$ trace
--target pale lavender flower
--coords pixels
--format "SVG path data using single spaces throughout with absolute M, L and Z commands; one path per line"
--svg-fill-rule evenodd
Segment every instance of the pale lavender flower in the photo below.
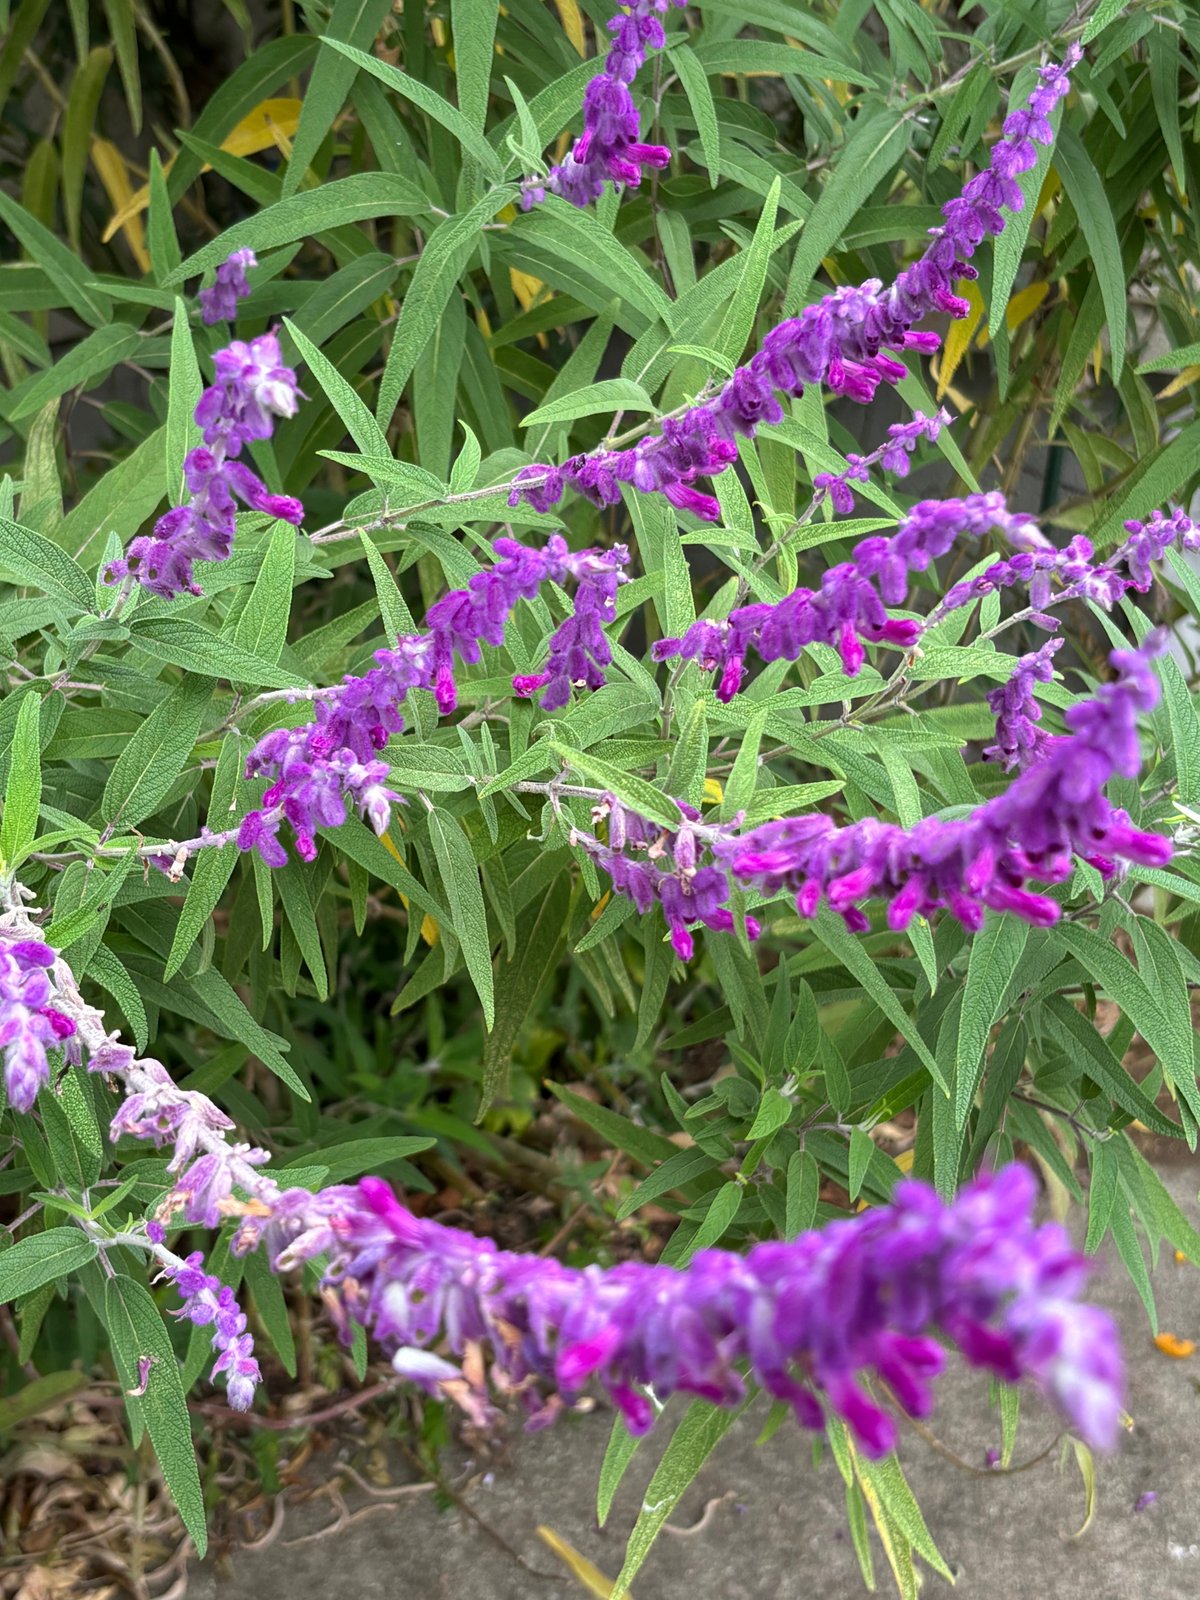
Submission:
M 215 282 L 211 287 L 199 290 L 198 297 L 203 322 L 208 326 L 223 321 L 235 321 L 237 314 L 237 301 L 249 295 L 250 289 L 246 277 L 247 270 L 259 265 L 252 249 L 243 248 L 233 252 L 216 270 Z
M 261 1378 L 259 1365 L 253 1354 L 253 1337 L 247 1330 L 247 1319 L 238 1304 L 233 1290 L 216 1276 L 205 1271 L 203 1254 L 197 1251 L 182 1259 L 161 1248 L 156 1253 L 163 1266 L 159 1279 L 173 1282 L 184 1302 L 173 1314 L 199 1327 L 212 1328 L 211 1345 L 217 1356 L 212 1371 L 214 1377 L 223 1372 L 226 1376 L 228 1402 L 234 1410 L 246 1412 L 253 1403 L 256 1387 Z
M 40 1089 L 49 1079 L 48 1050 L 63 1043 L 75 1033 L 75 1024 L 51 1003 L 53 995 L 49 974 L 56 957 L 53 950 L 36 939 L 14 940 L 0 937 L 0 1047 L 4 1054 L 4 1079 L 8 1103 L 19 1112 L 30 1112 Z

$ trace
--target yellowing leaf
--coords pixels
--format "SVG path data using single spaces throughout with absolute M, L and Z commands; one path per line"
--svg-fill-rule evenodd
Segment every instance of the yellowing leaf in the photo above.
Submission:
M 241 120 L 222 142 L 221 148 L 232 155 L 244 157 L 272 147 L 286 151 L 289 146 L 284 144 L 297 130 L 302 102 L 297 98 L 265 98 Z M 102 240 L 107 243 L 130 219 L 144 211 L 149 205 L 149 189 L 147 184 L 136 191 L 109 221 Z M 163 171 L 168 172 L 172 163 L 168 160 Z M 212 170 L 205 164 L 203 171 Z
M 556 0 L 556 4 L 566 36 L 581 57 L 585 55 L 586 48 L 582 16 L 576 0 Z
M 946 337 L 939 366 L 937 396 L 939 401 L 944 397 L 984 315 L 984 304 L 977 286 L 972 280 L 958 286 L 971 307 L 966 317 L 953 323 Z
M 1034 215 L 1039 216 L 1048 204 L 1056 197 L 1062 186 L 1061 178 L 1052 163 L 1048 170 L 1036 203 Z
M 1092 355 L 1094 380 L 1098 385 L 1101 381 L 1103 357 L 1103 345 L 1101 340 L 1097 339 Z
M 614 1592 L 615 1584 L 563 1538 L 546 1526 L 539 1525 L 536 1531 L 545 1544 L 568 1566 L 572 1573 L 588 1593 L 602 1600 L 609 1600 Z M 624 1600 L 632 1600 L 632 1591 L 624 1590 Z
M 545 290 L 545 284 L 532 275 L 513 267 L 510 271 L 511 280 L 514 293 L 523 310 L 527 310 L 540 299 Z
M 1154 1344 L 1160 1352 L 1174 1359 L 1186 1359 L 1194 1354 L 1196 1347 L 1195 1342 L 1187 1339 L 1182 1339 L 1169 1332 L 1162 1332 L 1154 1338 Z
M 440 926 L 431 914 L 426 913 L 423 918 L 420 933 L 427 945 L 432 946 L 440 939 Z M 401 866 L 405 865 L 404 858 L 388 833 L 380 835 L 381 843 Z M 400 900 L 406 911 L 409 907 L 408 898 L 398 890 Z
M 268 98 L 261 102 L 239 122 L 221 144 L 223 150 L 236 156 L 247 156 L 277 145 L 279 134 L 292 137 L 298 128 L 302 102 L 294 98 Z
M 91 158 L 111 204 L 116 212 L 123 212 L 134 196 L 128 168 L 121 152 L 111 141 L 94 136 L 91 143 Z M 140 215 L 133 213 L 121 225 L 121 230 L 139 268 L 144 272 L 149 272 L 151 264 L 145 244 L 145 231 Z
M 1047 297 L 1050 285 L 1046 280 L 1030 284 L 1013 295 L 1006 306 L 1005 319 L 1009 332 L 1013 332 L 1033 315 Z M 990 338 L 990 329 L 985 325 L 980 331 L 977 342 L 980 348 L 986 347 Z
M 1178 376 L 1159 392 L 1158 398 L 1165 398 L 1172 397 L 1191 385 L 1200 377 L 1200 365 L 1191 365 L 1182 370 Z
M 703 790 L 703 798 L 705 802 L 718 804 L 723 803 L 724 793 L 722 786 L 717 779 L 709 777 L 705 779 Z
M 596 921 L 603 912 L 611 899 L 611 891 L 606 891 L 595 904 L 592 909 L 589 920 Z
M 915 1154 L 915 1146 L 905 1151 L 901 1152 L 893 1157 L 894 1163 L 901 1172 L 906 1173 L 911 1172 Z

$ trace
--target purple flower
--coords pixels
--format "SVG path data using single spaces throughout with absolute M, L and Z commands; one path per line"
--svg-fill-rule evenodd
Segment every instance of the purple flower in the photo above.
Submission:
M 668 148 L 640 143 L 640 117 L 627 87 L 645 62 L 647 50 L 665 47 L 665 34 L 659 17 L 668 10 L 668 0 L 628 0 L 626 10 L 607 24 L 613 36 L 603 71 L 589 81 L 583 99 L 583 131 L 561 163 L 552 167 L 545 178 L 528 178 L 522 186 L 521 205 L 526 212 L 544 201 L 549 190 L 582 209 L 600 198 L 607 183 L 638 187 L 645 167 L 664 168 L 671 158 Z M 673 0 L 674 5 L 683 6 L 687 0 Z
M 727 904 L 730 888 L 726 871 L 699 862 L 700 851 L 717 830 L 700 825 L 700 813 L 683 801 L 674 802 L 681 814 L 680 826 L 674 830 L 667 829 L 628 809 L 610 792 L 593 811 L 593 823 L 608 823 L 607 845 L 579 830 L 572 830 L 571 842 L 584 848 L 611 879 L 614 890 L 632 900 L 643 916 L 657 903 L 662 908 L 674 950 L 681 960 L 689 961 L 695 952 L 691 929 L 697 922 L 715 931 L 730 932 L 734 927 L 733 915 Z M 762 930 L 754 917 L 746 917 L 747 936 L 755 940 Z
M 291 417 L 295 413 L 298 395 L 294 371 L 282 366 L 277 337 L 269 332 L 247 344 L 237 341 L 215 354 L 218 382 L 203 392 L 194 414 L 204 433 L 204 445 L 190 451 L 182 464 L 189 500 L 160 517 L 152 534 L 135 537 L 125 554 L 106 568 L 103 580 L 111 585 L 127 578 L 160 598 L 171 599 L 182 593 L 201 594 L 192 570 L 195 561 L 224 561 L 231 554 L 235 532 L 237 503 L 299 526 L 305 511 L 298 499 L 271 493 L 253 471 L 237 458 L 247 442 L 270 437 L 275 416 Z
M 706 521 L 720 515 L 717 500 L 691 487 L 697 477 L 718 475 L 736 458 L 735 435 L 753 437 L 758 427 L 783 416 L 775 394 L 800 395 L 805 387 L 823 382 L 834 392 L 867 404 L 881 383 L 900 381 L 908 369 L 889 352 L 936 350 L 937 335 L 914 330 L 914 324 L 934 313 L 967 316 L 970 305 L 952 291 L 956 281 L 978 276 L 968 261 L 986 237 L 1004 230 L 1004 210 L 1020 210 L 1024 200 L 1012 174 L 1024 169 L 1032 143 L 1050 143 L 1054 135 L 1047 114 L 1069 89 L 1069 74 L 1082 55 L 1072 44 L 1062 64 L 1044 67 L 1026 108 L 1013 111 L 992 154 L 992 166 L 969 181 L 962 195 L 949 202 L 924 254 L 888 287 L 877 279 L 837 289 L 770 331 L 748 365 L 738 369 L 714 398 L 663 424 L 661 431 L 624 450 L 604 449 L 572 459 L 558 469 L 532 465 L 515 481 L 508 503 L 526 501 L 544 512 L 556 504 L 567 487 L 601 505 L 616 502 L 622 481 L 644 493 L 657 492 Z M 578 205 L 601 193 L 604 178 L 591 165 L 602 142 L 584 132 L 585 160 L 570 158 L 538 190 L 558 184 Z M 605 100 L 605 130 L 636 136 L 636 112 Z M 821 475 L 839 510 L 848 515 L 854 501 L 844 479 Z M 887 464 L 894 471 L 909 447 L 897 439 Z M 621 87 L 615 83 L 604 93 L 610 97 Z
M 897 476 L 906 476 L 910 469 L 910 457 L 922 439 L 936 441 L 944 427 L 948 426 L 952 419 L 949 412 L 942 408 L 931 417 L 917 410 L 911 422 L 889 425 L 887 442 L 868 455 L 847 454 L 848 468 L 840 474 L 818 473 L 813 478 L 813 488 L 829 495 L 839 515 L 850 516 L 855 508 L 855 499 L 849 484 L 856 481 L 869 481 L 869 467 L 877 462 Z
M 433 604 L 426 616 L 427 631 L 399 638 L 394 648 L 375 652 L 375 668 L 323 693 L 315 700 L 315 720 L 297 727 L 273 730 L 257 742 L 246 760 L 246 777 L 270 779 L 260 807 L 244 817 L 236 840 L 241 850 L 256 849 L 268 866 L 282 866 L 288 857 L 278 835 L 285 821 L 293 830 L 297 851 L 306 861 L 315 857 L 317 829 L 342 825 L 352 804 L 381 836 L 388 829 L 392 805 L 403 802 L 387 785 L 388 764 L 376 758 L 391 736 L 404 728 L 401 708 L 411 688 L 431 690 L 443 716 L 457 708 L 455 661 L 478 663 L 482 645 L 503 646 L 507 621 L 520 601 L 533 598 L 545 582 L 577 585 L 575 611 L 552 635 L 546 671 L 513 680 L 518 694 L 545 692 L 541 703 L 550 710 L 568 703 L 572 686 L 601 687 L 612 652 L 602 628 L 615 619 L 615 596 L 629 557 L 626 546 L 572 552 L 563 537 L 555 533 L 540 550 L 503 536 L 493 544 L 500 560 Z
M 41 1087 L 49 1080 L 48 1051 L 75 1034 L 75 1024 L 52 1004 L 53 995 L 49 972 L 56 959 L 55 952 L 41 941 L 0 938 L 0 1047 L 4 1054 L 4 1079 L 8 1102 L 17 1112 L 30 1112 Z
M 1035 764 L 1043 758 L 1052 742 L 1039 726 L 1041 707 L 1034 695 L 1034 683 L 1050 682 L 1054 676 L 1053 657 L 1064 642 L 1060 639 L 1051 639 L 1036 651 L 1021 657 L 1011 677 L 987 695 L 987 704 L 997 718 L 995 743 L 984 750 L 984 757 L 1001 765 L 1004 771 L 1023 770 Z
M 254 252 L 247 247 L 233 252 L 217 269 L 215 283 L 209 288 L 199 290 L 198 297 L 203 322 L 207 325 L 236 320 L 238 300 L 249 295 L 250 289 L 246 277 L 247 270 L 258 265 Z
M 252 1406 L 256 1385 L 262 1378 L 258 1363 L 253 1356 L 253 1338 L 247 1331 L 247 1320 L 237 1303 L 233 1290 L 216 1276 L 205 1271 L 203 1256 L 198 1250 L 182 1260 L 161 1249 L 158 1258 L 165 1263 L 158 1278 L 173 1282 L 184 1302 L 173 1314 L 198 1326 L 212 1328 L 211 1345 L 217 1355 L 212 1374 L 227 1373 L 227 1394 L 230 1406 L 237 1411 L 246 1411 Z
M 945 907 L 972 932 L 982 926 L 985 908 L 1012 912 L 1039 926 L 1058 920 L 1059 904 L 1027 887 L 1031 879 L 1054 885 L 1070 878 L 1076 854 L 1110 877 L 1118 859 L 1162 867 L 1172 854 L 1169 839 L 1140 831 L 1104 797 L 1103 787 L 1113 776 L 1134 776 L 1139 768 L 1137 716 L 1155 705 L 1159 689 L 1148 659 L 1163 648 L 1163 638 L 1152 635 L 1140 651 L 1116 651 L 1111 659 L 1120 677 L 1065 713 L 1068 736 L 1049 741 L 1040 762 L 1021 774 L 1005 792 L 958 819 L 927 818 L 907 829 L 871 818 L 840 828 L 827 816 L 798 817 L 770 823 L 737 838 L 720 837 L 711 844 L 714 856 L 745 884 L 771 896 L 784 888 L 795 894 L 800 915 L 811 918 L 825 902 L 857 933 L 870 926 L 860 905 L 874 897 L 889 901 L 888 925 L 899 931 L 914 918 Z
M 1080 534 L 1062 548 L 1053 548 L 1039 534 L 1033 542 L 1033 524 L 1025 549 L 988 567 L 983 573 L 954 585 L 944 596 L 930 622 L 985 595 L 1008 587 L 1025 586 L 1035 611 L 1074 598 L 1085 598 L 1109 611 L 1128 591 L 1147 592 L 1152 581 L 1151 563 L 1159 561 L 1174 546 L 1193 552 L 1200 549 L 1200 527 L 1179 508 L 1168 515 L 1156 510 L 1147 524 L 1132 519 L 1124 524 L 1129 536 L 1103 563 L 1093 562 L 1093 544 Z M 1057 625 L 1052 618 L 1036 615 L 1031 620 L 1050 630 Z M 1012 526 L 1005 528 L 1011 541 L 1016 542 Z
M 535 1427 L 551 1419 L 592 1381 L 603 1387 L 636 1434 L 652 1426 L 657 1402 L 678 1391 L 730 1407 L 742 1400 L 748 1375 L 773 1397 L 787 1402 L 803 1426 L 821 1428 L 828 1410 L 845 1420 L 868 1455 L 880 1456 L 895 1444 L 895 1423 L 863 1386 L 863 1378 L 876 1373 L 911 1414 L 927 1415 L 944 1358 L 938 1334 L 955 1340 L 968 1360 L 1011 1381 L 1026 1378 L 1043 1387 L 1089 1444 L 1107 1449 L 1116 1441 L 1123 1375 L 1115 1330 L 1107 1316 L 1076 1299 L 1088 1268 L 1059 1226 L 1032 1224 L 1033 1181 L 1023 1168 L 1012 1167 L 968 1187 L 948 1206 L 922 1183 L 901 1182 L 892 1203 L 785 1243 L 758 1243 L 744 1257 L 717 1249 L 701 1252 L 686 1271 L 629 1261 L 612 1268 L 570 1269 L 553 1260 L 501 1251 L 491 1242 L 413 1216 L 379 1178 L 316 1196 L 336 1243 L 327 1277 L 327 1301 L 346 1323 L 359 1321 L 392 1353 L 395 1371 L 434 1394 L 456 1400 L 483 1422 L 492 1413 L 487 1388 L 521 1397 Z M 293 1246 L 275 1266 L 305 1258 Z M 309 1249 L 328 1248 L 319 1232 Z

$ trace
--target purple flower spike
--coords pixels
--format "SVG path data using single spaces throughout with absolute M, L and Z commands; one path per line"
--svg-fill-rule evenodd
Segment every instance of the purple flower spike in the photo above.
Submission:
M 315 857 L 317 829 L 342 825 L 352 805 L 381 836 L 389 827 L 392 806 L 403 802 L 387 785 L 388 767 L 377 755 L 404 726 L 401 708 L 411 689 L 431 690 L 443 716 L 457 708 L 456 661 L 479 663 L 482 645 L 503 646 L 507 622 L 520 601 L 532 599 L 544 583 L 576 584 L 575 612 L 552 635 L 546 670 L 514 681 L 518 694 L 545 691 L 542 703 L 548 710 L 567 705 L 573 686 L 601 687 L 612 652 L 602 628 L 615 619 L 615 596 L 630 556 L 625 546 L 572 552 L 563 537 L 555 533 L 540 550 L 503 536 L 493 544 L 500 560 L 433 604 L 426 616 L 427 631 L 399 638 L 394 648 L 375 652 L 376 667 L 319 694 L 313 722 L 272 731 L 257 742 L 246 760 L 246 777 L 268 779 L 261 807 L 242 820 L 236 841 L 241 850 L 255 849 L 269 866 L 283 866 L 288 856 L 278 834 L 285 821 L 293 831 L 297 851 L 305 860 Z
M 640 143 L 640 117 L 628 88 L 645 62 L 648 49 L 663 49 L 667 40 L 659 17 L 668 11 L 669 0 L 630 0 L 622 14 L 610 20 L 608 27 L 613 36 L 603 70 L 588 82 L 583 100 L 583 131 L 561 163 L 552 167 L 545 178 L 529 178 L 523 183 L 520 204 L 525 212 L 544 202 L 548 191 L 556 194 L 582 209 L 600 198 L 607 183 L 638 187 L 645 168 L 664 169 L 670 162 L 670 151 L 664 147 Z M 670 0 L 682 8 L 686 0 Z
M 1001 765 L 1005 772 L 1027 769 L 1042 759 L 1052 741 L 1039 726 L 1041 707 L 1034 696 L 1034 683 L 1051 682 L 1054 673 L 1053 657 L 1064 641 L 1060 639 L 1051 639 L 1036 651 L 1020 658 L 1010 680 L 987 694 L 987 703 L 997 718 L 995 743 L 984 750 L 984 757 Z
M 40 941 L 0 939 L 0 1045 L 4 1058 L 4 1080 L 8 1102 L 17 1112 L 30 1112 L 41 1087 L 50 1080 L 48 1052 L 75 1033 L 75 1024 L 52 1005 L 52 991 L 49 973 L 55 962 L 55 952 Z
M 174 1314 L 196 1326 L 212 1328 L 211 1344 L 217 1358 L 213 1367 L 213 1376 L 223 1372 L 227 1374 L 227 1393 L 230 1406 L 236 1411 L 247 1411 L 251 1407 L 261 1374 L 257 1360 L 253 1357 L 253 1338 L 247 1331 L 247 1318 L 238 1305 L 233 1290 L 216 1276 L 205 1271 L 202 1253 L 196 1251 L 183 1260 L 163 1252 L 168 1257 L 158 1278 L 172 1281 L 184 1301 Z
M 209 288 L 200 290 L 198 295 L 203 323 L 213 325 L 221 321 L 235 321 L 237 314 L 237 301 L 249 295 L 250 289 L 246 277 L 247 270 L 259 265 L 252 249 L 242 248 L 232 253 L 217 269 L 215 283 Z
M 607 821 L 607 845 L 581 830 L 572 831 L 571 842 L 586 850 L 611 879 L 614 891 L 632 900 L 643 916 L 657 903 L 662 908 L 674 950 L 683 962 L 694 957 L 693 926 L 700 924 L 714 931 L 729 932 L 734 928 L 733 915 L 727 904 L 730 888 L 726 871 L 700 862 L 701 851 L 719 830 L 700 824 L 700 813 L 683 801 L 674 801 L 681 813 L 680 826 L 672 832 L 628 809 L 610 792 L 593 811 L 593 822 L 598 825 Z M 756 918 L 746 917 L 747 934 L 753 941 L 762 930 Z
M 712 855 L 748 886 L 770 896 L 788 888 L 802 916 L 812 917 L 825 902 L 856 932 L 870 926 L 860 906 L 874 897 L 888 901 L 888 926 L 901 931 L 916 917 L 945 907 L 972 932 L 982 926 L 986 909 L 1011 912 L 1037 925 L 1051 925 L 1061 914 L 1056 901 L 1027 887 L 1031 879 L 1054 885 L 1071 877 L 1076 855 L 1111 877 L 1117 860 L 1162 867 L 1172 854 L 1170 840 L 1134 829 L 1127 814 L 1112 807 L 1102 791 L 1112 776 L 1135 776 L 1139 767 L 1137 715 L 1155 706 L 1159 686 L 1148 661 L 1163 648 L 1163 638 L 1152 635 L 1140 651 L 1115 651 L 1111 659 L 1120 676 L 1065 713 L 1069 736 L 1046 740 L 1041 759 L 1018 777 L 1005 792 L 953 821 L 929 816 L 909 830 L 871 818 L 841 828 L 824 815 L 774 821 L 739 837 L 713 840 Z
M 686 1270 L 628 1262 L 612 1268 L 570 1269 L 551 1259 L 503 1252 L 490 1242 L 412 1215 L 379 1178 L 324 1193 L 309 1202 L 324 1220 L 308 1240 L 299 1235 L 273 1262 L 281 1270 L 333 1245 L 326 1299 L 345 1324 L 360 1322 L 392 1353 L 396 1372 L 435 1395 L 454 1399 L 482 1423 L 493 1415 L 489 1391 L 520 1397 L 534 1427 L 551 1420 L 591 1382 L 603 1387 L 635 1434 L 652 1426 L 658 1402 L 678 1391 L 729 1407 L 741 1401 L 749 1374 L 772 1397 L 788 1402 L 802 1426 L 821 1428 L 827 1412 L 840 1416 L 872 1457 L 886 1453 L 895 1443 L 895 1424 L 863 1383 L 877 1374 L 911 1414 L 928 1415 L 944 1358 L 938 1335 L 955 1340 L 968 1360 L 1009 1380 L 1029 1379 L 1044 1389 L 1090 1445 L 1111 1449 L 1118 1433 L 1123 1371 L 1115 1330 L 1108 1316 L 1077 1300 L 1088 1268 L 1060 1226 L 1033 1224 L 1034 1183 L 1025 1168 L 1011 1167 L 968 1187 L 948 1206 L 920 1182 L 899 1183 L 891 1203 L 784 1243 L 758 1243 L 745 1255 L 703 1250 Z
M 966 317 L 970 305 L 953 291 L 958 281 L 978 276 L 970 260 L 984 240 L 1003 231 L 1006 211 L 1018 211 L 1024 201 L 1013 174 L 1027 169 L 1033 145 L 1053 142 L 1049 113 L 1069 89 L 1069 75 L 1083 55 L 1073 44 L 1061 64 L 1043 67 L 1027 106 L 1012 111 L 988 168 L 970 180 L 962 194 L 946 204 L 927 250 L 888 287 L 880 279 L 836 289 L 769 332 L 757 353 L 714 396 L 623 451 L 605 448 L 572 458 L 561 467 L 533 466 L 523 470 L 510 495 L 511 506 L 524 500 L 543 512 L 553 507 L 567 487 L 600 505 L 616 503 L 623 482 L 643 493 L 659 493 L 705 521 L 719 518 L 718 501 L 693 486 L 698 477 L 720 475 L 737 456 L 735 435 L 753 438 L 758 427 L 780 420 L 783 411 L 775 395 L 799 396 L 806 386 L 821 384 L 862 404 L 871 401 L 880 384 L 900 382 L 908 370 L 897 357 L 908 350 L 927 354 L 939 346 L 938 336 L 913 326 L 931 314 Z M 571 155 L 545 182 L 529 186 L 523 201 L 527 209 L 550 188 L 583 205 L 603 191 L 604 175 L 595 163 L 604 136 L 587 131 Z M 934 438 L 943 421 L 942 415 L 894 429 L 885 467 L 899 472 L 918 437 Z M 622 87 L 614 80 L 603 93 L 605 135 L 636 137 L 637 121 L 632 102 L 612 100 Z M 818 481 L 843 515 L 854 509 L 848 478 L 857 475 L 851 462 L 851 474 L 821 476 Z M 639 1 L 632 11 L 665 10 L 665 0 Z M 636 168 L 606 174 L 622 182 L 636 181 Z M 635 158 L 655 163 L 663 151 Z
M 151 534 L 135 537 L 122 557 L 107 566 L 103 580 L 110 585 L 128 579 L 160 598 L 171 599 L 183 593 L 201 594 L 192 569 L 195 561 L 224 561 L 232 552 L 238 503 L 298 526 L 305 516 L 302 504 L 292 497 L 272 494 L 252 470 L 238 458 L 248 442 L 270 437 L 274 418 L 294 416 L 299 396 L 294 371 L 282 366 L 277 336 L 268 332 L 248 344 L 237 341 L 214 355 L 218 382 L 204 391 L 193 415 L 204 434 L 204 444 L 190 451 L 183 462 L 188 501 L 162 515 Z

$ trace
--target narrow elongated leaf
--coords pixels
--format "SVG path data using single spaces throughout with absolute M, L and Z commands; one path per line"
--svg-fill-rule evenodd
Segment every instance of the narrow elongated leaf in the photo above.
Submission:
M 504 1093 L 514 1045 L 544 983 L 554 969 L 564 949 L 568 929 L 569 881 L 561 872 L 554 878 L 534 916 L 524 918 L 519 927 L 517 960 L 498 967 L 495 974 L 498 994 L 495 1023 L 485 1043 L 482 1062 L 483 1074 L 479 1114 L 487 1110 L 498 1093 Z
M 704 1401 L 694 1401 L 675 1431 L 645 1491 L 642 1509 L 627 1544 L 624 1563 L 613 1588 L 613 1600 L 623 1600 L 662 1528 L 716 1446 L 750 1402 L 749 1397 L 737 1410 L 722 1410 Z
M 253 588 L 232 637 L 238 648 L 247 652 L 257 660 L 275 665 L 281 655 L 286 637 L 291 605 L 297 541 L 296 530 L 289 524 L 280 520 L 275 526 Z
M 0 1253 L 0 1303 L 7 1303 L 61 1277 L 93 1260 L 98 1253 L 97 1245 L 77 1227 L 59 1227 L 25 1237 Z
M 212 694 L 212 684 L 203 676 L 185 678 L 164 702 L 154 709 L 125 747 L 109 775 L 100 808 L 104 822 L 131 829 L 153 812 L 181 773 L 190 753 Z
M 293 321 L 284 317 L 284 327 L 331 405 L 358 447 L 364 454 L 386 458 L 389 454 L 387 439 L 369 408 L 335 366 Z
M 458 104 L 467 121 L 482 134 L 485 122 L 499 8 L 490 0 L 451 0 L 451 19 Z
M 396 174 L 375 171 L 355 174 L 334 180 L 309 193 L 296 194 L 267 206 L 245 222 L 236 224 L 188 258 L 164 280 L 169 288 L 222 263 L 233 250 L 249 246 L 258 252 L 354 222 L 381 216 L 418 215 L 428 212 L 431 202 L 414 184 Z
M 47 229 L 6 193 L 0 190 L 0 218 L 17 237 L 33 259 L 43 268 L 67 303 L 86 324 L 97 328 L 108 323 L 112 316 L 112 303 L 108 296 L 93 286 L 88 272 L 77 257 Z
M 964 1126 L 984 1071 L 986 1046 L 991 1030 L 997 1019 L 1005 993 L 1019 965 L 1028 939 L 1029 927 L 1019 918 L 990 912 L 984 927 L 972 941 L 960 1014 L 954 1066 L 955 1124 L 960 1131 Z
M 450 909 L 450 922 L 461 944 L 466 966 L 482 1005 L 486 1027 L 490 1031 L 494 1024 L 494 989 L 490 940 L 479 872 L 470 844 L 457 821 L 434 810 L 429 813 L 429 830 L 442 879 L 442 884 Z
M 1089 259 L 1099 282 L 1109 330 L 1113 381 L 1119 382 L 1123 368 L 1126 342 L 1127 299 L 1120 243 L 1104 182 L 1073 128 L 1063 127 L 1059 132 L 1054 162 L 1062 176 L 1067 193 L 1075 208 L 1089 248 Z
M 134 622 L 130 635 L 138 646 L 149 653 L 202 677 L 267 688 L 285 688 L 302 686 L 302 679 L 263 660 L 233 640 L 225 639 L 189 619 L 178 617 L 160 617 Z
M 17 583 L 31 586 L 57 596 L 85 612 L 93 610 L 94 586 L 86 573 L 68 553 L 32 529 L 0 517 L 0 566 L 8 572 Z
M 179 1365 L 161 1317 L 145 1287 L 122 1273 L 107 1281 L 104 1315 L 130 1413 L 144 1424 L 159 1461 L 168 1488 L 200 1556 L 205 1554 L 207 1540 L 204 1504 Z M 143 1395 L 133 1394 L 139 1387 L 139 1363 L 144 1357 L 151 1361 Z
M 502 168 L 496 153 L 463 113 L 414 76 L 340 41 L 326 37 L 325 43 L 342 54 L 359 68 L 370 73 L 386 86 L 410 101 L 441 125 L 456 139 L 465 154 L 477 161 L 488 176 L 498 182 L 502 176 Z
M 857 123 L 801 233 L 791 267 L 784 305 L 785 315 L 793 315 L 802 307 L 804 295 L 822 260 L 836 244 L 849 222 L 878 185 L 893 171 L 910 144 L 907 124 L 895 110 L 875 112 Z
M 41 700 L 36 693 L 26 692 L 21 699 L 10 748 L 10 762 L 0 829 L 0 859 L 4 871 L 11 874 L 21 864 L 36 834 L 42 791 L 40 724 Z
M 201 442 L 201 431 L 193 417 L 203 386 L 185 302 L 177 295 L 171 341 L 171 360 L 167 418 L 164 437 L 168 497 L 172 505 L 181 505 L 185 497 L 184 459 L 188 452 Z
M 916 1053 L 944 1094 L 949 1095 L 949 1086 L 935 1058 L 874 961 L 854 936 L 850 934 L 841 918 L 827 908 L 823 908 L 813 925 L 821 941 L 854 977 L 887 1018 L 891 1021 Z
M 297 189 L 322 142 L 332 127 L 352 86 L 357 70 L 355 63 L 334 50 L 326 48 L 320 51 L 307 87 L 283 185 L 283 196 L 288 196 Z M 325 42 L 339 41 L 364 50 L 369 48 L 392 9 L 392 0 L 335 0 L 327 22 Z
M 492 190 L 466 212 L 445 221 L 432 232 L 418 262 L 404 298 L 380 387 L 377 416 L 380 426 L 386 428 L 417 361 L 433 333 L 466 263 L 479 244 L 484 224 L 516 197 L 517 186 L 507 185 Z

